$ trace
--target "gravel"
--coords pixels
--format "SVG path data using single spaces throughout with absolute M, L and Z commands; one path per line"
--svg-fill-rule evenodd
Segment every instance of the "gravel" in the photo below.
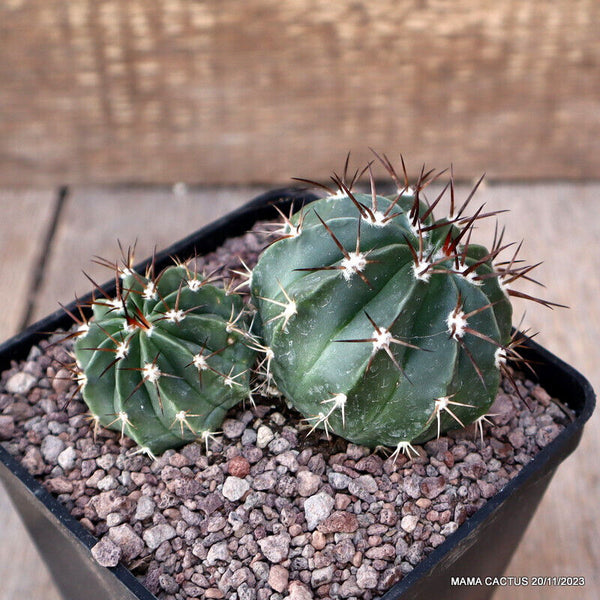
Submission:
M 225 481 L 222 488 L 222 493 L 225 498 L 233 502 L 241 499 L 250 488 L 250 484 L 244 479 L 234 476 L 230 476 Z
M 6 392 L 13 394 L 27 394 L 36 383 L 36 377 L 28 372 L 21 371 L 13 374 L 6 382 Z
M 117 566 L 122 556 L 122 550 L 117 544 L 107 537 L 103 537 L 91 550 L 92 556 L 101 566 L 108 567 L 113 567 Z
M 332 496 L 324 492 L 320 492 L 307 498 L 304 503 L 304 515 L 307 527 L 309 531 L 312 531 L 329 516 L 334 506 L 335 502 Z
M 567 420 L 545 390 L 515 373 L 522 394 L 533 408 L 530 412 L 505 381 L 481 436 L 472 428 L 452 432 L 418 447 L 419 455 L 410 460 L 401 454 L 395 461 L 385 455 L 302 427 L 301 417 L 276 398 L 256 398 L 256 406 L 240 406 L 229 411 L 222 433 L 209 442 L 208 455 L 202 442 L 167 451 L 155 460 L 135 452 L 135 444 L 115 431 L 93 431 L 85 417 L 86 408 L 58 365 L 69 363 L 68 343 L 50 345 L 43 340 L 26 359 L 2 374 L 0 385 L 0 441 L 98 540 L 91 553 L 105 567 L 123 563 L 160 599 L 221 598 L 236 600 L 304 600 L 328 597 L 373 600 L 402 578 L 502 488 L 561 431 Z M 262 246 L 253 233 L 226 243 L 228 266 L 237 267 L 240 254 L 249 265 Z M 212 254 L 206 260 L 208 272 L 222 259 Z

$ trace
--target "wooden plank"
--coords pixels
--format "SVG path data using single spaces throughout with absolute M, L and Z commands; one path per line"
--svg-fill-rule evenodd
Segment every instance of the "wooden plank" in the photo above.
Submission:
M 597 201 L 600 191 L 599 184 L 564 185 L 566 184 L 528 186 L 512 185 L 491 186 L 480 195 L 480 200 L 487 200 L 489 208 L 510 207 L 512 212 L 506 216 L 508 239 L 525 239 L 523 256 L 534 262 L 540 259 L 546 261 L 539 269 L 539 277 L 547 286 L 541 295 L 553 301 L 569 305 L 570 309 L 549 309 L 528 303 L 526 321 L 533 331 L 539 331 L 539 342 L 586 375 L 596 390 L 600 389 L 600 375 L 597 368 L 600 344 L 600 305 L 597 300 L 600 289 L 597 276 L 600 271 L 600 205 Z M 600 597 L 600 545 L 600 519 L 597 457 L 600 451 L 600 419 L 596 413 L 589 422 L 578 450 L 560 466 L 527 532 L 524 539 L 507 570 L 507 575 L 585 576 L 585 588 L 544 587 L 543 597 L 549 600 L 572 598 L 593 600 Z M 530 600 L 539 597 L 540 589 L 513 587 L 499 588 L 495 600 Z
M 596 29 L 600 19 L 600 3 L 589 0 L 458 0 L 447 2 L 418 0 L 332 3 L 327 0 L 230 0 L 225 11 L 220 1 L 149 0 L 14 0 L 0 5 L 0 80 L 3 86 L 0 101 L 0 183 L 33 183 L 196 182 L 204 184 L 288 181 L 292 175 L 326 179 L 333 168 L 339 168 L 348 149 L 366 159 L 370 145 L 390 154 L 400 153 L 437 165 L 454 162 L 457 175 L 470 177 L 485 169 L 492 178 L 597 177 L 600 170 L 600 121 L 596 118 L 600 85 L 597 70 L 600 53 Z
M 53 191 L 23 192 L 0 190 L 0 209 L 2 216 L 0 224 L 0 297 L 5 300 L 0 316 L 0 339 L 4 340 L 16 333 L 23 319 L 37 262 L 40 258 L 50 222 L 55 208 L 56 195 Z M 11 540 L 0 545 L 0 580 L 2 584 L 1 597 L 10 600 L 20 598 L 43 598 L 47 600 L 59 600 L 59 596 L 55 589 L 48 572 L 41 562 L 39 555 L 21 521 L 0 485 L 0 520 L 3 540 Z
M 56 203 L 56 194 L 52 191 L 14 191 L 0 190 L 0 212 L 1 216 L 0 237 L 0 297 L 6 300 L 0 314 L 0 340 L 4 341 L 17 332 L 25 315 L 30 291 L 38 262 L 41 256 Z
M 56 231 L 55 240 L 33 315 L 36 320 L 59 308 L 58 302 L 67 303 L 91 290 L 93 286 L 83 275 L 82 270 L 100 284 L 114 276 L 106 269 L 92 262 L 93 256 L 101 256 L 112 261 L 120 258 L 118 239 L 126 247 L 137 242 L 136 257 L 140 260 L 184 237 L 254 197 L 263 190 L 258 188 L 247 188 L 190 190 L 181 196 L 168 189 L 88 189 L 74 189 L 67 200 L 62 217 Z

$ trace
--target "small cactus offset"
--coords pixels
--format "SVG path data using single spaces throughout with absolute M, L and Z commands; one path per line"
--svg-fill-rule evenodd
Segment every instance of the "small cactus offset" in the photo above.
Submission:
M 80 388 L 95 427 L 101 426 L 120 431 L 138 443 L 142 450 L 152 455 L 177 447 L 196 439 L 207 441 L 221 424 L 228 409 L 249 395 L 250 370 L 256 353 L 245 342 L 248 335 L 246 317 L 240 297 L 216 287 L 207 279 L 183 265 L 170 266 L 153 278 L 153 267 L 143 276 L 133 271 L 131 253 L 122 267 L 102 262 L 116 271 L 117 296 L 109 296 L 99 287 L 93 304 L 93 319 L 80 318 L 74 348 Z
M 310 425 L 370 447 L 385 446 L 409 453 L 413 443 L 423 442 L 447 430 L 483 420 L 496 396 L 507 358 L 516 357 L 518 340 L 511 338 L 511 295 L 526 296 L 509 288 L 510 284 L 530 271 L 517 258 L 498 262 L 497 255 L 507 247 L 498 234 L 490 250 L 470 242 L 474 227 L 480 218 L 491 216 L 480 209 L 467 216 L 471 195 L 460 207 L 455 205 L 453 179 L 431 204 L 425 202 L 423 189 L 439 176 L 422 172 L 414 188 L 409 188 L 405 171 L 400 178 L 386 157 L 378 157 L 396 184 L 397 193 L 389 197 L 377 195 L 372 174 L 370 194 L 352 191 L 355 180 L 333 176 L 337 188 L 285 220 L 280 237 L 263 252 L 251 277 L 252 295 L 259 312 L 265 348 L 269 351 L 269 369 L 277 386 Z M 450 197 L 450 212 L 445 218 L 435 219 L 433 212 L 446 191 Z

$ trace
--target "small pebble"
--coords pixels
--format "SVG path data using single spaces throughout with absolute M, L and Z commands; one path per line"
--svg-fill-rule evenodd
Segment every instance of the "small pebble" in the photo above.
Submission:
M 218 561 L 227 562 L 230 558 L 230 553 L 226 541 L 222 541 L 212 545 L 209 549 L 207 554 L 206 561 L 209 566 L 215 565 Z
M 348 491 L 355 496 L 368 502 L 372 500 L 372 496 L 378 489 L 377 483 L 371 475 L 363 475 L 350 481 L 348 485 Z
M 245 428 L 245 424 L 241 421 L 234 419 L 225 419 L 222 425 L 222 431 L 225 436 L 230 439 L 235 439 L 239 438 L 242 434 Z
M 329 495 L 323 492 L 321 492 L 306 499 L 304 503 L 304 510 L 307 526 L 309 531 L 313 531 L 316 527 L 330 515 L 334 505 L 334 499 Z
M 147 546 L 152 550 L 158 548 L 162 543 L 175 537 L 176 533 L 175 529 L 171 526 L 165 523 L 163 523 L 150 528 L 144 531 L 143 538 Z
M 288 569 L 278 564 L 276 564 L 271 567 L 269 571 L 268 582 L 271 587 L 276 591 L 282 593 L 285 591 L 288 586 L 289 577 L 289 573 Z
M 156 506 L 154 500 L 148 496 L 143 495 L 138 499 L 135 514 L 135 519 L 141 521 L 151 517 L 153 514 Z
M 36 377 L 28 372 L 20 371 L 11 376 L 6 383 L 6 390 L 12 394 L 27 394 L 32 389 L 36 382 Z
M 419 517 L 415 515 L 407 515 L 402 518 L 400 525 L 403 530 L 408 533 L 412 533 L 414 531 L 419 520 Z
M 96 487 L 100 490 L 105 491 L 114 489 L 118 487 L 118 483 L 116 479 L 111 475 L 107 475 L 98 481 Z
M 107 471 L 115 465 L 116 461 L 116 457 L 112 454 L 106 454 L 99 456 L 96 460 L 96 464 L 98 467 Z
M 66 472 L 71 471 L 75 466 L 77 457 L 77 453 L 73 447 L 69 446 L 62 451 L 57 457 L 57 461 L 59 465 Z
M 318 525 L 319 531 L 326 533 L 352 533 L 358 530 L 359 524 L 358 520 L 355 514 L 344 511 L 335 511 Z
M 326 536 L 320 531 L 313 531 L 311 542 L 312 546 L 317 550 L 321 550 L 325 547 L 326 543 Z
M 351 481 L 351 478 L 347 475 L 334 471 L 329 473 L 328 478 L 329 482 L 335 490 L 339 490 L 346 489 Z
M 240 500 L 250 488 L 249 483 L 245 480 L 235 476 L 228 476 L 223 485 L 222 493 L 224 497 L 233 502 Z
M 51 478 L 46 480 L 45 484 L 47 489 L 52 493 L 57 494 L 65 494 L 73 492 L 73 483 L 63 477 L 57 477 L 55 478 Z
M 329 583 L 333 580 L 334 572 L 334 565 L 329 565 L 329 566 L 318 568 L 312 571 L 311 576 L 311 585 L 314 589 L 324 584 Z
M 11 440 L 15 433 L 15 429 L 14 418 L 9 415 L 0 415 L 0 440 Z
M 242 478 L 242 479 L 248 475 L 250 470 L 250 465 L 247 459 L 241 456 L 236 456 L 229 460 L 227 467 L 229 474 L 238 478 Z
M 299 581 L 292 581 L 289 586 L 289 596 L 288 600 L 314 600 L 314 597 L 307 585 Z
M 267 560 L 272 563 L 279 563 L 288 557 L 289 548 L 291 540 L 289 534 L 281 534 L 277 535 L 269 536 L 262 539 L 258 542 L 261 551 Z
M 274 439 L 274 433 L 268 426 L 262 425 L 258 428 L 256 444 L 258 448 L 266 448 L 269 443 Z
M 298 472 L 296 477 L 297 483 L 297 491 L 300 496 L 306 497 L 314 495 L 318 490 L 321 484 L 321 476 L 306 470 Z
M 130 561 L 139 556 L 142 552 L 144 548 L 144 542 L 140 536 L 136 534 L 132 526 L 127 523 L 123 523 L 123 524 L 110 528 L 108 534 L 110 539 L 121 549 L 122 555 L 125 560 Z
M 41 446 L 41 453 L 45 461 L 50 464 L 56 464 L 58 457 L 65 448 L 65 442 L 57 436 L 49 435 L 43 439 Z
M 378 580 L 378 576 L 377 572 L 374 568 L 364 562 L 358 569 L 356 573 L 356 582 L 358 587 L 364 590 L 369 589 L 373 589 L 377 587 Z
M 446 482 L 443 476 L 437 477 L 429 477 L 425 478 L 421 484 L 421 490 L 425 497 L 429 499 L 433 499 L 440 495 L 444 490 L 446 486 Z
M 95 560 L 103 567 L 116 567 L 121 558 L 121 548 L 111 540 L 108 538 L 103 538 L 91 548 L 91 553 Z

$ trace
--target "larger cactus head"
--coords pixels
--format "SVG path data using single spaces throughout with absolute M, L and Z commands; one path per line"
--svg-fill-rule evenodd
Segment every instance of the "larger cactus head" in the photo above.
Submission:
M 468 215 L 468 200 L 460 207 L 455 206 L 452 181 L 445 189 L 451 196 L 449 215 L 437 220 L 433 213 L 441 196 L 431 204 L 424 202 L 424 189 L 434 176 L 422 173 L 413 190 L 385 159 L 381 160 L 399 187 L 394 196 L 378 196 L 371 177 L 371 193 L 352 192 L 351 185 L 334 176 L 337 188 L 289 218 L 280 239 L 265 250 L 252 274 L 252 290 L 262 323 L 264 341 L 271 354 L 271 371 L 278 387 L 311 424 L 368 447 L 389 446 L 405 450 L 448 429 L 463 426 L 484 417 L 496 396 L 504 363 L 512 351 L 510 282 L 528 272 L 520 261 L 510 260 L 497 263 L 496 258 L 503 248 L 499 238 L 489 250 L 470 241 L 475 222 L 486 216 L 481 209 Z
M 81 318 L 74 346 L 80 388 L 95 425 L 118 430 L 132 439 L 150 454 L 160 453 L 166 449 L 180 446 L 194 439 L 206 439 L 220 426 L 228 409 L 249 395 L 249 373 L 255 353 L 245 342 L 247 335 L 247 322 L 240 297 L 213 286 L 208 279 L 182 265 L 170 266 L 154 278 L 152 266 L 143 276 L 132 270 L 130 257 L 122 266 L 109 264 L 116 272 L 116 296 L 108 295 L 99 287 L 93 304 L 93 316 L 90 320 Z

